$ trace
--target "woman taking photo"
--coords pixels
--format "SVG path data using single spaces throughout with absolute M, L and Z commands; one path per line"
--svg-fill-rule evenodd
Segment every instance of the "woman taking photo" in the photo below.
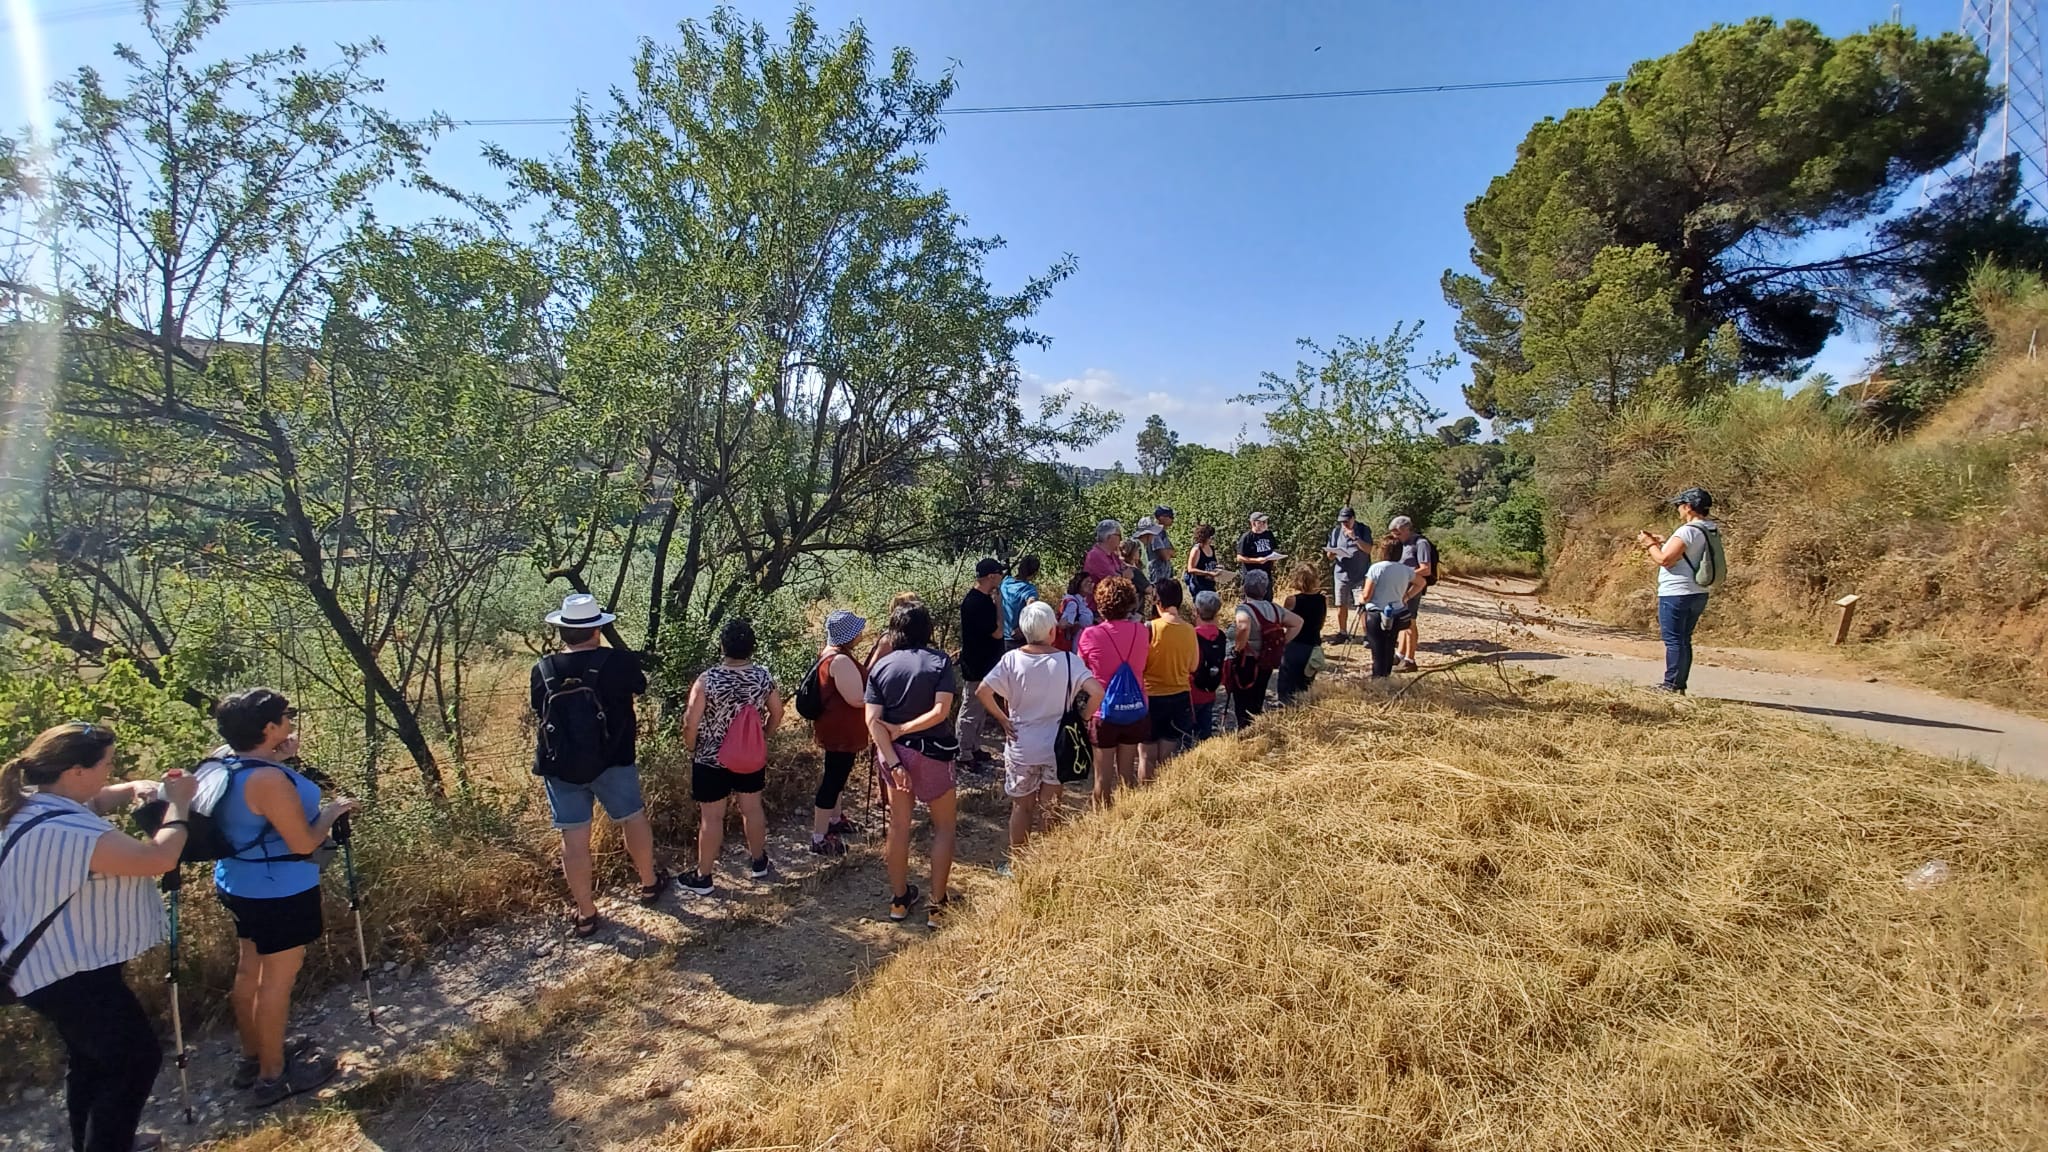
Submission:
M 332 1058 L 299 1050 L 287 1051 L 286 1036 L 293 987 L 307 948 L 323 931 L 319 865 L 311 858 L 322 849 L 335 822 L 355 808 L 354 800 L 340 799 L 323 804 L 319 786 L 287 763 L 298 755 L 297 712 L 279 691 L 256 687 L 221 699 L 215 711 L 216 729 L 234 753 L 234 769 L 214 811 L 215 826 L 229 844 L 248 846 L 215 864 L 215 887 L 234 922 L 240 950 L 231 1000 L 243 1057 L 230 1083 L 250 1091 L 249 1106 L 262 1108 L 324 1084 L 336 1071 Z
M 927 804 L 933 830 L 931 853 L 931 900 L 926 910 L 929 928 L 942 926 L 954 849 L 957 806 L 952 764 L 959 750 L 948 722 L 958 690 L 954 663 L 946 654 L 931 647 L 933 629 L 929 612 L 922 604 L 911 603 L 892 610 L 887 637 L 891 651 L 871 666 L 864 696 L 866 721 L 886 781 L 889 817 L 884 856 L 891 888 L 890 920 L 902 923 L 914 910 L 920 891 L 908 881 L 911 826 L 915 802 Z
M 22 754 L 0 767 L 0 865 L 0 962 L 14 994 L 53 1026 L 66 1048 L 68 1109 L 73 1152 L 120 1152 L 161 1146 L 161 1137 L 137 1138 L 137 1127 L 161 1061 L 161 1047 L 143 1007 L 123 979 L 123 965 L 165 940 L 165 919 L 152 879 L 176 867 L 187 836 L 186 818 L 197 778 L 174 770 L 161 782 L 110 783 L 115 733 L 107 727 L 78 722 L 44 730 Z M 104 817 L 122 806 L 160 794 L 169 806 L 154 839 L 142 842 L 116 830 Z
M 820 653 L 816 672 L 823 711 L 813 723 L 813 738 L 823 754 L 823 774 L 815 797 L 811 852 L 834 857 L 845 852 L 843 837 L 858 831 L 842 814 L 841 799 L 857 757 L 869 747 L 870 737 L 866 726 L 864 696 L 867 672 L 850 652 L 866 631 L 866 620 L 848 610 L 830 612 L 825 621 L 826 644 Z
M 752 660 L 758 642 L 750 620 L 733 617 L 721 628 L 719 642 L 723 661 L 705 670 L 693 683 L 683 722 L 684 744 L 692 753 L 691 796 L 699 805 L 697 861 L 692 872 L 678 879 L 681 888 L 696 895 L 710 895 L 714 889 L 713 875 L 723 843 L 726 801 L 738 799 L 752 880 L 765 880 L 772 870 L 766 849 L 766 822 L 761 797 L 765 779 L 766 744 L 783 718 L 784 704 L 770 672 Z M 736 732 L 735 724 L 752 725 Z

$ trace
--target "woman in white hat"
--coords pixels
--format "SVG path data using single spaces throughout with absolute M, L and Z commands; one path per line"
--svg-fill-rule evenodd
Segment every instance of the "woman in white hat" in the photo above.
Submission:
M 823 774 L 815 798 L 811 851 L 816 854 L 834 856 L 845 853 L 843 836 L 859 832 L 841 812 L 841 797 L 856 760 L 871 744 L 865 713 L 866 671 L 851 651 L 866 631 L 866 621 L 851 611 L 832 611 L 825 620 L 826 643 L 818 656 L 817 675 L 823 711 L 812 723 L 814 740 L 823 753 Z

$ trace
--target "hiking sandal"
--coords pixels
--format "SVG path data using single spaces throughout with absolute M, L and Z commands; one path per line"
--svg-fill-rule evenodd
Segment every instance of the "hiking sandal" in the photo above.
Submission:
M 574 916 L 572 922 L 572 931 L 575 937 L 581 939 L 588 938 L 594 935 L 602 923 L 603 919 L 602 914 L 594 913 L 588 916 Z
M 318 1088 L 332 1079 L 339 1069 L 332 1058 L 321 1055 L 308 1060 L 287 1062 L 283 1075 L 271 1080 L 259 1080 L 251 1087 L 248 1105 L 251 1109 L 267 1108 L 289 1097 Z
M 237 1090 L 247 1090 L 255 1084 L 260 1074 L 259 1062 L 253 1057 L 241 1056 L 230 1079 L 230 1086 Z M 283 1054 L 287 1063 L 297 1059 L 313 1049 L 312 1037 L 302 1034 L 288 1036 L 283 1046 Z
M 638 890 L 638 903 L 644 907 L 651 907 L 657 903 L 661 895 L 671 882 L 671 875 L 663 870 L 657 869 L 654 883 L 640 886 Z

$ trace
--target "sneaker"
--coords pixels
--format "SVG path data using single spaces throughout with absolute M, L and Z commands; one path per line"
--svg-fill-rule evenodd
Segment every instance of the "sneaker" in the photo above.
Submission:
M 1413 673 L 1418 671 L 1418 666 L 1415 660 L 1405 658 L 1398 661 L 1397 671 L 1407 673 Z
M 255 1084 L 260 1074 L 259 1064 L 255 1058 L 244 1056 L 239 1059 L 230 1080 L 231 1087 L 237 1090 L 247 1090 Z M 302 1056 L 312 1048 L 311 1037 L 301 1034 L 288 1037 L 284 1045 L 284 1057 L 288 1063 Z
M 950 899 L 934 901 L 927 905 L 926 913 L 927 917 L 927 927 L 932 931 L 939 931 L 944 925 L 946 917 L 949 913 Z
M 259 1079 L 251 1086 L 248 1107 L 255 1109 L 270 1107 L 291 1096 L 316 1089 L 331 1080 L 336 1073 L 337 1067 L 333 1059 L 324 1055 L 305 1059 L 288 1061 L 283 1075 L 273 1079 Z
M 752 880 L 763 880 L 770 876 L 772 869 L 768 855 L 764 852 L 763 854 L 749 863 L 748 875 Z
M 889 917 L 894 923 L 906 920 L 921 894 L 915 884 L 908 886 L 903 894 L 892 898 L 890 904 Z
M 675 881 L 679 889 L 695 895 L 708 896 L 714 892 L 714 883 L 711 876 L 692 871 L 678 876 Z
M 1011 864 L 1007 859 L 997 866 L 995 872 L 998 877 L 1004 879 L 1011 879 L 1014 875 L 1013 869 Z
M 847 837 L 861 834 L 861 828 L 842 817 L 833 821 L 827 826 L 827 836 Z
M 843 856 L 846 850 L 845 845 L 836 834 L 828 832 L 823 838 L 813 838 L 810 850 L 815 855 L 832 857 Z

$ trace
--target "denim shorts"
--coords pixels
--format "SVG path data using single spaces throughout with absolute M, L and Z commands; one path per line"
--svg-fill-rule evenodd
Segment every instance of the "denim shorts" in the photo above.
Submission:
M 616 822 L 639 815 L 645 810 L 637 765 L 626 764 L 609 767 L 587 784 L 570 783 L 551 777 L 542 777 L 554 827 L 563 830 L 585 827 L 592 822 L 595 804 L 601 804 L 609 818 Z

